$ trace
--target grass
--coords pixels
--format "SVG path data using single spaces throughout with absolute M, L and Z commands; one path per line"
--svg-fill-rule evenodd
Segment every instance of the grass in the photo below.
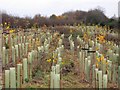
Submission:
M 38 70 L 35 75 L 35 77 L 33 77 L 32 81 L 23 85 L 22 88 L 31 88 L 29 89 L 34 88 L 49 88 L 49 73 L 45 73 L 40 71 L 41 70 Z

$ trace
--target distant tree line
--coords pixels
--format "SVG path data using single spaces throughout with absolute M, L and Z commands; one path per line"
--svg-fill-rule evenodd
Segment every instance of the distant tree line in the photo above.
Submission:
M 72 25 L 81 23 L 81 22 L 87 25 L 102 25 L 100 26 L 108 25 L 112 28 L 115 28 L 119 26 L 118 24 L 120 23 L 120 17 L 119 19 L 109 18 L 104 14 L 103 10 L 99 9 L 95 9 L 91 10 L 87 11 L 89 12 L 83 11 L 78 11 L 80 10 L 74 11 L 72 11 L 61 14 L 63 15 L 57 16 L 54 14 L 49 17 L 45 17 L 40 15 L 40 14 L 35 15 L 33 18 L 29 17 L 25 17 L 23 18 L 16 16 L 10 15 L 6 13 L 3 12 L 2 15 L 2 19 L 3 27 L 6 27 L 8 25 L 12 28 L 29 28 L 34 27 L 38 28 L 45 25 L 48 26 L 64 25 Z M 6 21 L 6 25 L 5 23 Z

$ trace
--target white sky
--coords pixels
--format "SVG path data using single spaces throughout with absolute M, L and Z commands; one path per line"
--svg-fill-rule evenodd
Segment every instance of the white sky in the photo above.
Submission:
M 5 11 L 8 13 L 9 13 L 13 15 L 17 15 L 21 17 L 27 16 L 31 16 L 33 17 L 34 15 L 39 13 L 40 14 L 45 16 L 49 16 L 53 14 L 60 15 L 65 12 L 73 10 L 81 10 L 88 11 L 89 9 L 93 9 L 97 7 L 98 6 L 100 6 L 104 8 L 105 9 L 105 13 L 108 17 L 112 17 L 115 13 L 116 16 L 118 16 L 118 1 L 120 0 L 0 0 L 0 10 Z

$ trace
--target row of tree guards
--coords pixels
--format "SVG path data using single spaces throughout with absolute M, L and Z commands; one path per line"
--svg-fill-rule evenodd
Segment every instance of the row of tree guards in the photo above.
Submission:
M 80 69 L 81 78 L 84 73 L 84 77 L 86 81 L 90 83 L 96 88 L 108 88 L 108 84 L 110 83 L 114 84 L 118 84 L 120 79 L 119 80 L 120 70 L 118 65 L 119 57 L 119 46 L 113 42 L 111 41 L 105 41 L 104 37 L 105 35 L 103 34 L 109 34 L 110 31 L 106 31 L 103 29 L 102 28 L 99 32 L 98 30 L 95 31 L 95 28 L 91 27 L 91 30 L 90 28 L 86 30 L 86 29 L 83 28 L 82 31 L 84 31 L 83 34 L 83 38 L 81 38 L 78 34 L 77 39 L 77 50 L 79 63 Z M 75 49 L 75 45 L 74 41 L 76 41 L 71 38 L 75 36 L 70 35 L 68 39 L 69 39 L 70 45 L 70 49 L 72 54 Z M 102 35 L 98 37 L 95 36 L 95 33 L 98 34 Z M 117 36 L 114 32 L 110 34 L 112 34 Z M 92 38 L 95 37 L 96 37 L 96 38 Z M 107 51 L 106 49 L 107 47 Z M 119 85 L 116 86 L 119 86 L 120 84 Z
M 20 31 L 19 33 L 11 33 L 7 35 L 3 35 L 2 41 L 3 39 L 2 48 L 2 63 L 3 67 L 2 87 L 5 88 L 22 88 L 23 84 L 32 80 L 33 67 L 35 66 L 34 63 L 39 63 L 41 60 L 42 54 L 43 52 L 47 54 L 47 55 L 51 53 L 52 53 L 54 58 L 57 58 L 57 62 L 56 64 L 53 60 L 51 67 L 50 76 L 50 84 L 49 88 L 53 89 L 54 88 L 61 88 L 61 64 L 63 59 L 62 58 L 64 51 L 64 47 L 63 42 L 64 38 L 64 34 L 61 35 L 56 48 L 54 52 L 50 52 L 51 45 L 50 47 L 50 42 L 52 42 L 53 36 L 53 34 L 49 32 L 49 30 L 45 33 L 40 29 L 36 30 L 28 30 L 31 32 L 24 32 Z M 119 49 L 118 45 L 111 41 L 107 41 L 101 40 L 101 36 L 99 36 L 98 40 L 97 38 L 93 38 L 96 33 L 102 35 L 109 33 L 109 31 L 105 31 L 104 29 L 96 27 L 89 27 L 86 26 L 82 27 L 75 27 L 83 34 L 83 38 L 78 35 L 74 40 L 72 33 L 68 38 L 70 44 L 71 60 L 74 60 L 74 55 L 77 53 L 79 64 L 80 75 L 82 79 L 82 77 L 95 88 L 108 88 L 108 83 L 118 84 L 119 87 L 120 85 L 120 65 L 119 67 L 117 63 L 118 63 Z M 75 41 L 77 41 L 77 45 L 75 45 Z
M 59 42 L 59 47 L 55 50 L 58 52 L 56 52 L 52 55 L 57 54 L 58 58 L 58 60 L 56 64 L 53 62 L 51 69 L 50 76 L 50 87 L 51 89 L 56 88 L 60 88 L 61 86 L 60 82 L 61 84 L 60 78 L 61 80 L 61 69 L 62 57 L 64 50 L 64 46 L 62 44 L 62 39 L 60 39 Z
M 32 31 L 28 33 L 20 32 L 18 34 L 14 33 L 12 33 L 8 35 L 3 35 L 3 42 L 4 42 L 2 46 L 2 57 L 3 73 L 3 77 L 2 87 L 5 88 L 21 88 L 23 84 L 32 80 L 33 67 L 35 66 L 34 63 L 39 63 L 41 59 L 41 53 L 44 52 L 48 53 L 49 43 L 51 42 L 52 36 L 49 32 L 46 34 L 42 32 L 39 30 L 37 31 L 41 34 L 37 34 L 37 36 L 35 36 L 34 31 L 30 30 Z M 45 41 L 43 45 L 42 45 L 41 41 L 44 39 Z

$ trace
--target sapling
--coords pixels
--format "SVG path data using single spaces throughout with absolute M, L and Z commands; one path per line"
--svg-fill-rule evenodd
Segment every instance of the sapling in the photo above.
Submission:
M 95 68 L 95 88 L 98 88 L 98 68 Z
M 107 88 L 108 81 L 107 78 L 107 74 L 104 74 L 103 77 L 103 88 Z
M 20 43 L 19 45 L 19 57 L 21 60 L 22 56 L 22 47 Z
M 98 75 L 99 87 L 101 90 L 102 86 L 102 70 L 100 70 L 98 71 Z
M 3 47 L 2 58 L 2 63 L 4 67 L 6 63 L 6 47 Z
M 28 52 L 28 44 L 30 43 L 25 43 L 25 52 L 26 56 Z
M 22 64 L 17 64 L 17 88 L 20 88 L 22 84 L 21 76 L 22 72 L 21 73 L 22 69 Z
M 96 80 L 95 79 L 95 65 L 93 65 L 92 68 L 92 81 Z
M 22 82 L 26 83 L 28 80 L 28 67 L 27 62 L 27 58 L 24 58 L 23 61 L 23 79 L 24 81 Z
M 88 60 L 87 63 L 87 80 L 90 81 L 90 72 L 91 60 Z
M 16 88 L 16 72 L 15 69 L 16 71 L 15 67 L 11 67 L 10 70 L 10 88 Z
M 9 80 L 10 82 L 9 70 L 5 70 L 5 88 L 9 88 L 10 85 Z
M 14 65 L 15 63 L 15 49 L 12 45 L 12 59 Z
M 31 81 L 32 78 L 32 52 L 30 52 L 28 53 L 28 57 L 29 69 L 29 75 Z
M 54 74 L 54 88 L 55 88 L 59 89 L 60 87 L 60 74 Z
M 57 63 L 55 67 L 56 72 L 54 73 L 59 74 L 60 74 L 60 65 L 58 64 Z

